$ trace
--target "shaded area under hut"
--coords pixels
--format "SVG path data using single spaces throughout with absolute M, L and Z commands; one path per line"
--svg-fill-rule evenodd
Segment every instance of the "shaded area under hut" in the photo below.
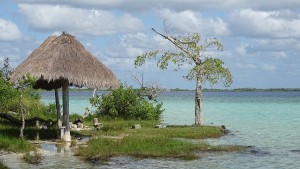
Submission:
M 63 126 L 65 127 L 64 134 L 64 141 L 71 141 L 69 121 L 69 86 L 83 87 L 100 89 L 107 88 L 114 88 L 118 86 L 119 82 L 113 72 L 108 68 L 89 52 L 84 47 L 74 36 L 73 36 L 64 32 L 59 36 L 50 36 L 21 63 L 14 71 L 10 77 L 10 81 L 16 82 L 24 75 L 29 73 L 29 74 L 37 79 L 37 81 L 34 87 L 37 89 L 56 90 L 56 97 L 57 95 L 57 89 L 62 87 L 63 107 Z

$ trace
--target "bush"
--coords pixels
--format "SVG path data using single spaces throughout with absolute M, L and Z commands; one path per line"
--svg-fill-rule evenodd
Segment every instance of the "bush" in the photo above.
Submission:
M 28 118 L 35 116 L 46 119 L 51 118 L 55 118 L 56 114 L 52 112 L 53 113 L 47 113 L 48 106 L 45 105 L 40 102 L 40 98 L 39 93 L 31 88 L 25 88 L 23 92 L 22 100 L 23 106 L 28 112 L 28 116 L 25 117 Z M 14 88 L 13 84 L 9 82 L 4 78 L 3 74 L 0 73 L 0 111 L 1 113 L 5 113 L 9 111 L 18 112 L 19 112 L 19 104 L 20 92 L 16 89 Z
M 9 108 L 9 103 L 16 98 L 18 94 L 17 90 L 14 89 L 12 84 L 6 81 L 2 73 L 0 73 L 0 111 L 7 111 Z
M 131 87 L 126 87 L 122 86 L 117 89 L 112 91 L 109 95 L 102 95 L 102 97 L 97 96 L 96 98 L 91 98 L 91 102 L 96 108 L 96 113 L 101 116 L 108 116 L 114 118 L 135 119 L 146 120 L 158 120 L 164 110 L 162 108 L 162 103 L 155 105 L 147 101 L 143 98 L 139 97 L 138 92 Z

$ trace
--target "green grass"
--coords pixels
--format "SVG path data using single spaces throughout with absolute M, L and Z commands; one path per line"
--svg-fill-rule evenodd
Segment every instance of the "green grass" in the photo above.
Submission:
M 9 169 L 8 166 L 7 166 L 3 163 L 4 162 L 0 160 L 0 168 L 3 169 Z
M 41 162 L 43 158 L 40 153 L 39 153 L 36 151 L 32 153 L 28 152 L 23 155 L 23 160 L 28 163 L 31 164 L 37 164 L 41 163 Z
M 194 152 L 202 151 L 238 151 L 242 150 L 242 147 L 236 146 L 212 146 L 200 140 L 202 139 L 209 138 L 217 138 L 222 136 L 223 132 L 221 128 L 216 126 L 202 126 L 198 127 L 194 126 L 173 126 L 165 128 L 155 128 L 155 125 L 159 123 L 159 121 L 111 119 L 104 117 L 99 117 L 99 121 L 103 124 L 102 128 L 98 131 L 95 130 L 91 131 L 90 130 L 77 132 L 71 132 L 72 136 L 89 135 L 93 138 L 87 143 L 87 147 L 79 147 L 76 154 L 87 160 L 107 160 L 115 156 L 132 156 L 140 158 L 159 157 L 169 158 L 192 159 L 198 158 L 198 154 Z M 34 159 L 33 156 L 29 156 L 28 152 L 36 149 L 33 145 L 26 140 L 27 139 L 35 139 L 36 133 L 39 132 L 40 139 L 57 139 L 58 130 L 55 128 L 44 130 L 37 129 L 34 127 L 26 127 L 24 132 L 25 138 L 23 140 L 19 138 L 19 134 L 20 126 L 15 126 L 7 122 L 5 119 L 0 122 L 0 149 L 8 151 L 27 153 L 24 157 L 28 160 Z M 92 118 L 88 119 L 84 119 L 84 125 L 92 126 Z M 143 127 L 140 129 L 132 129 L 131 127 L 136 124 L 139 124 Z M 197 139 L 200 141 L 194 140 L 189 142 L 189 139 Z M 77 119 L 77 114 L 72 117 Z
M 54 129 L 41 130 L 34 127 L 26 127 L 24 131 L 24 136 L 25 136 L 24 140 L 19 138 L 20 130 L 20 126 L 14 125 L 5 120 L 1 120 L 0 123 L 0 150 L 11 151 L 9 152 L 25 153 L 30 151 L 35 150 L 35 146 L 26 139 L 33 140 L 36 138 L 37 133 L 38 131 L 40 139 L 52 139 L 57 137 L 57 130 L 53 128 Z
M 176 158 L 193 159 L 196 157 L 192 150 L 205 146 L 205 143 L 193 144 L 178 140 L 164 137 L 161 138 L 157 137 L 142 138 L 136 137 L 124 137 L 126 138 L 116 140 L 110 139 L 101 138 L 92 140 L 88 143 L 88 147 L 82 147 L 78 149 L 77 155 L 83 156 L 87 160 L 108 160 L 110 157 L 126 155 L 143 158 L 156 157 L 169 157 Z
M 244 149 L 239 146 L 212 146 L 200 140 L 201 139 L 210 138 L 217 138 L 222 136 L 223 132 L 221 128 L 216 126 L 202 126 L 198 127 L 192 126 L 175 126 L 164 128 L 154 128 L 158 121 L 148 121 L 126 120 L 118 119 L 114 120 L 103 118 L 99 118 L 103 125 L 102 129 L 99 131 L 89 131 L 89 133 L 93 138 L 87 144 L 87 146 L 81 147 L 77 150 L 76 155 L 80 156 L 86 160 L 94 161 L 95 160 L 107 160 L 115 156 L 132 156 L 140 158 L 159 157 L 169 158 L 192 159 L 199 158 L 195 152 L 202 151 L 240 151 Z M 143 127 L 140 129 L 130 129 L 133 124 L 139 124 Z M 199 139 L 192 142 L 188 139 Z M 121 136 L 117 138 L 113 136 Z
M 141 130 L 128 130 L 128 133 L 141 136 L 154 135 L 161 137 L 166 136 L 164 137 L 174 138 L 178 138 L 195 139 L 214 138 L 222 137 L 223 133 L 221 129 L 221 128 L 214 126 L 204 126 L 196 127 L 190 126 L 186 126 L 184 127 L 170 127 L 158 129 L 156 128 L 145 128 Z
M 28 152 L 32 150 L 34 150 L 34 146 L 26 140 L 18 138 L 5 135 L 1 134 L 0 135 L 0 149 L 3 150 L 14 152 Z

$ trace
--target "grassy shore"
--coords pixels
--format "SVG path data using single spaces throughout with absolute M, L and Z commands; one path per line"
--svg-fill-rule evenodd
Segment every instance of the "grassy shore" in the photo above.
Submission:
M 90 131 L 90 133 L 85 133 L 92 135 L 92 139 L 87 144 L 87 146 L 82 146 L 78 148 L 76 155 L 80 156 L 84 159 L 90 161 L 107 160 L 115 156 L 131 156 L 141 158 L 158 157 L 169 158 L 192 159 L 199 158 L 199 152 L 206 151 L 239 151 L 243 150 L 243 147 L 237 146 L 212 146 L 200 139 L 209 138 L 217 138 L 223 136 L 223 131 L 220 127 L 214 126 L 202 126 L 198 127 L 192 126 L 175 126 L 163 128 L 153 128 L 157 122 L 153 121 L 137 121 L 111 120 L 103 119 L 103 128 L 99 131 Z M 135 124 L 139 124 L 143 127 L 140 129 L 132 129 L 131 126 Z
M 19 129 L 12 125 L 11 125 L 6 121 L 1 121 L 0 126 L 0 150 L 10 151 L 11 152 L 15 152 L 19 153 L 28 152 L 34 149 L 34 146 L 31 144 L 25 139 L 21 139 L 17 136 L 19 136 Z
M 32 140 L 36 139 L 37 133 L 39 134 L 39 138 L 44 139 L 51 139 L 56 138 L 57 134 L 57 130 L 55 129 L 51 129 L 43 130 L 32 127 L 27 126 L 24 131 L 24 134 L 25 138 L 23 139 L 19 138 L 20 130 L 20 126 L 11 123 L 5 120 L 1 120 L 0 123 L 0 150 L 3 150 L 11 152 L 20 153 L 27 153 L 36 149 L 36 147 L 27 140 Z
M 154 128 L 158 121 L 142 120 L 144 121 L 134 120 L 112 119 L 102 117 L 98 119 L 103 125 L 99 131 L 95 130 L 83 130 L 79 132 L 71 132 L 73 138 L 77 136 L 87 135 L 91 136 L 91 140 L 84 146 L 79 146 L 75 154 L 89 161 L 108 160 L 112 157 L 117 156 L 131 156 L 141 158 L 154 158 L 158 157 L 169 158 L 192 159 L 198 158 L 202 151 L 240 151 L 245 148 L 238 146 L 212 146 L 202 140 L 206 138 L 217 138 L 223 136 L 223 132 L 222 128 L 215 126 L 202 126 L 198 127 L 194 126 L 174 126 L 163 128 Z M 41 139 L 45 140 L 57 138 L 58 130 L 54 128 L 53 129 L 41 130 L 34 127 L 27 127 L 24 132 L 26 139 L 20 139 L 18 136 L 20 127 L 9 124 L 6 120 L 0 122 L 0 149 L 6 151 L 26 153 L 35 149 L 36 147 L 30 143 L 27 139 L 34 140 L 38 132 Z M 88 119 L 84 119 L 84 125 L 92 126 L 92 118 Z M 132 126 L 137 124 L 141 125 L 141 129 L 132 129 Z

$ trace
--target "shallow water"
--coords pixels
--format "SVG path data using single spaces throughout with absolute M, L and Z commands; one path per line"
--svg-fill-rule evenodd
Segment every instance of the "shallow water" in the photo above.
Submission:
M 139 159 L 128 157 L 114 158 L 109 162 L 105 164 L 100 164 L 86 163 L 73 156 L 72 153 L 56 153 L 54 149 L 41 164 L 37 168 L 138 168 L 215 168 L 213 169 L 233 168 L 300 168 L 300 140 L 299 142 L 300 134 L 300 92 L 211 92 L 203 94 L 204 98 L 204 120 L 206 124 L 221 125 L 225 125 L 227 129 L 231 130 L 231 134 L 218 139 L 209 139 L 208 141 L 213 144 L 238 145 L 255 146 L 248 151 L 241 153 L 227 153 L 210 155 L 206 155 L 199 159 L 190 161 L 186 161 L 170 159 Z M 171 92 L 163 93 L 157 100 L 163 101 L 165 110 L 163 115 L 164 123 L 171 124 L 193 124 L 194 120 L 194 92 Z M 82 114 L 89 105 L 88 99 L 92 94 L 92 92 L 70 92 L 70 111 L 75 113 Z M 42 92 L 44 103 L 54 102 L 54 92 Z M 28 168 L 28 164 L 22 164 L 16 168 Z

